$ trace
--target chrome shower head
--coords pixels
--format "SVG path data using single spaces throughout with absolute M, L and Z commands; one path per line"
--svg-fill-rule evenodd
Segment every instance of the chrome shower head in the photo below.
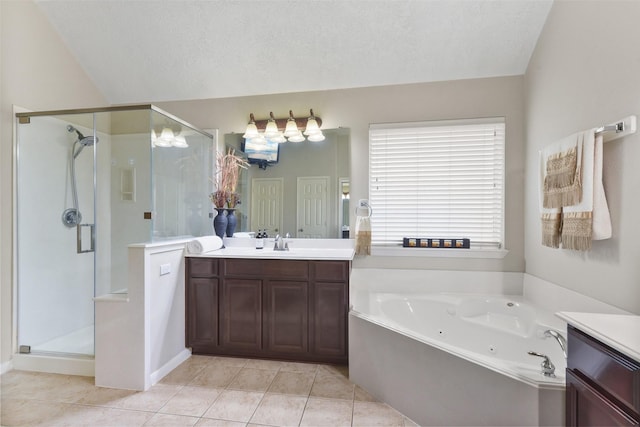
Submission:
M 79 143 L 83 146 L 90 146 L 98 142 L 98 138 L 93 136 L 90 136 L 86 137 L 78 130 L 73 126 L 69 124 L 67 127 L 68 132 L 76 132 L 78 136 L 78 139 Z

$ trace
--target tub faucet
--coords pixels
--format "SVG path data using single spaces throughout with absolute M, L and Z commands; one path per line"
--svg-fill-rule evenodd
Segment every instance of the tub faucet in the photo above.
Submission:
M 532 351 L 529 351 L 528 354 L 534 356 L 540 357 L 544 359 L 541 364 L 542 370 L 542 374 L 547 377 L 555 377 L 555 367 L 549 358 L 549 357 L 543 354 Z
M 560 346 L 563 352 L 565 359 L 567 358 L 567 354 L 566 350 L 567 346 L 566 343 L 566 339 L 558 332 L 554 330 L 547 330 L 543 333 L 545 337 L 551 337 L 555 339 L 557 339 L 556 340 Z
M 278 234 L 275 236 L 274 243 L 274 251 L 289 251 L 288 242 Z M 287 233 L 286 238 L 288 238 L 289 234 Z

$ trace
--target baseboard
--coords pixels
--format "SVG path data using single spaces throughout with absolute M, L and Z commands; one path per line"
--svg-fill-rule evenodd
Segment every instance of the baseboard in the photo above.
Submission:
M 12 370 L 13 368 L 13 360 L 10 360 L 1 364 L 0 365 L 0 375 L 1 375 Z
M 13 368 L 19 370 L 43 372 L 70 375 L 88 376 L 92 378 L 95 374 L 95 362 L 93 358 L 83 358 L 61 357 L 44 355 L 26 354 L 14 354 L 13 359 Z
M 191 351 L 186 348 L 164 365 L 154 372 L 150 374 L 150 381 L 151 385 L 154 385 L 191 356 Z

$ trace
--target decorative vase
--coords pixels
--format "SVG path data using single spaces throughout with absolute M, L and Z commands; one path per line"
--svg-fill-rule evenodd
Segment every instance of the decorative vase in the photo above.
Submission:
M 227 229 L 228 221 L 226 214 L 225 208 L 219 208 L 215 207 L 217 214 L 213 220 L 213 226 L 215 234 L 222 239 L 224 238 Z
M 237 219 L 235 215 L 235 209 L 226 209 L 227 213 L 227 219 L 226 236 L 229 237 L 233 237 L 234 232 L 237 224 Z

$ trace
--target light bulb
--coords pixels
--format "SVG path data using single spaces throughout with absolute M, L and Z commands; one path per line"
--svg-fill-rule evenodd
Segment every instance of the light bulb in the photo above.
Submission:
M 174 147 L 181 148 L 188 148 L 188 145 L 184 136 L 182 135 L 176 135 L 174 139 L 172 144 Z
M 252 121 L 252 122 L 248 123 L 243 138 L 247 139 L 251 139 L 257 137 L 259 134 L 258 130 L 254 122 Z
M 296 143 L 303 142 L 305 139 L 301 131 L 298 130 L 296 135 L 289 137 L 288 140 L 289 142 Z
M 312 142 L 320 142 L 325 140 L 325 137 L 321 131 L 318 131 L 318 132 L 308 136 L 308 140 Z
M 287 142 L 287 140 L 283 134 L 284 133 L 279 132 L 276 134 L 277 135 L 268 139 L 271 141 L 277 143 L 283 143 Z
M 297 135 L 299 131 L 295 119 L 291 116 L 287 121 L 284 133 L 284 136 L 290 138 L 288 137 L 293 137 Z
M 304 132 L 305 135 L 312 135 L 317 133 L 321 131 L 316 120 L 314 116 L 310 116 L 307 122 L 306 128 Z
M 275 120 L 269 119 L 266 126 L 264 133 L 265 138 L 269 139 L 275 137 L 279 134 L 277 126 Z
M 170 128 L 166 127 L 162 130 L 160 137 L 156 139 L 156 146 L 161 147 L 171 147 L 172 143 L 173 143 L 174 137 L 173 131 Z

